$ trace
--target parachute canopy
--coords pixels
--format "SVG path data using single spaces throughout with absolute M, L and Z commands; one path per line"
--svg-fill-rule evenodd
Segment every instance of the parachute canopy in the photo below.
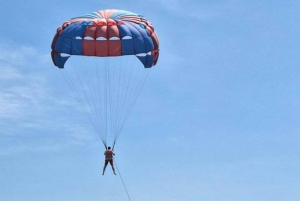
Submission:
M 63 23 L 62 26 L 58 27 L 57 31 L 52 42 L 52 50 L 51 54 L 54 65 L 60 68 L 64 68 L 65 63 L 71 55 L 95 56 L 100 57 L 105 57 L 131 55 L 136 55 L 145 67 L 149 68 L 155 65 L 158 59 L 159 53 L 159 41 L 157 36 L 151 23 L 141 15 L 136 14 L 128 11 L 112 9 L 110 10 L 102 10 L 94 12 L 81 16 L 73 18 Z
M 60 71 L 73 92 L 82 109 L 86 114 L 93 127 L 102 140 L 105 146 L 108 142 L 113 140 L 113 147 L 124 126 L 127 119 L 148 76 L 152 66 L 156 65 L 159 54 L 159 41 L 153 26 L 149 21 L 142 16 L 128 11 L 112 9 L 113 10 L 102 10 L 73 18 L 65 22 L 58 28 L 51 45 L 52 50 L 51 54 L 54 65 L 63 70 Z M 72 57 L 66 64 L 66 62 L 72 55 Z

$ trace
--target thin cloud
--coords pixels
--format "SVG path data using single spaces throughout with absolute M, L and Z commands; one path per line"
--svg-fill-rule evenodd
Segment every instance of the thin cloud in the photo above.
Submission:
M 23 76 L 19 71 L 9 66 L 2 66 L 1 68 L 0 81 L 8 81 L 22 78 Z
M 0 93 L 0 120 L 19 120 L 38 115 L 46 114 L 50 108 L 54 109 L 61 104 L 61 101 L 57 101 L 54 95 L 48 85 L 47 75 L 41 70 L 37 71 L 36 67 L 40 67 L 45 61 L 46 54 L 37 54 L 38 50 L 33 47 L 23 46 L 19 47 L 19 45 L 0 42 L 0 67 L 1 65 L 0 84 L 1 88 Z M 34 60 L 34 66 L 30 65 L 32 60 Z M 48 101 L 52 101 L 50 106 Z
M 191 17 L 198 20 L 205 21 L 216 17 L 220 15 L 217 8 L 201 4 L 201 2 L 188 0 L 187 1 L 173 0 L 164 1 L 156 0 L 151 0 L 154 1 L 156 5 L 157 3 L 161 9 L 162 8 L 172 14 L 176 16 L 186 16 Z
M 5 69 L 0 77 L 2 91 L 1 89 L 0 94 L 0 119 L 17 119 L 24 118 L 27 114 L 29 110 L 31 115 L 36 112 L 40 109 L 40 105 L 43 100 L 47 97 L 47 89 L 42 82 L 40 82 L 41 78 L 29 75 L 23 74 L 16 68 L 11 67 L 9 70 Z
M 74 111 L 80 113 L 78 110 L 78 105 L 74 103 L 75 101 L 64 100 L 56 96 L 54 91 L 50 86 L 47 73 L 39 67 L 44 64 L 48 60 L 50 62 L 49 55 L 37 54 L 38 50 L 33 47 L 27 47 L 27 46 L 15 48 L 17 45 L 1 43 L 0 50 L 0 66 L 1 70 L 0 79 L 0 124 L 1 128 L 0 133 L 0 155 L 20 153 L 26 151 L 32 152 L 43 151 L 56 151 L 71 146 L 83 145 L 95 137 L 86 125 L 84 121 L 77 125 L 80 118 L 68 118 L 69 112 Z M 60 135 L 49 135 L 49 133 L 57 133 Z M 34 60 L 34 66 L 30 65 L 32 60 Z
M 178 138 L 176 137 L 171 137 L 167 138 L 167 140 L 173 142 L 177 142 L 178 140 Z
M 236 0 L 231 0 L 208 3 L 204 3 L 200 1 L 196 1 L 188 0 L 184 1 L 176 0 L 168 0 L 164 1 L 156 0 L 151 0 L 161 8 L 165 10 L 175 16 L 183 16 L 190 17 L 196 20 L 203 21 L 207 21 L 214 20 L 220 18 L 228 13 L 237 13 L 235 12 L 243 13 L 247 12 L 247 8 L 244 4 L 246 3 Z
M 50 58 L 49 53 L 44 54 L 39 52 L 36 48 L 29 46 L 22 46 L 22 45 L 9 42 L 0 41 L 0 59 L 1 71 L 4 67 L 6 70 L 12 67 L 17 68 L 26 67 L 30 66 L 32 69 L 34 63 L 34 66 L 39 66 L 46 63 L 49 63 L 51 59 Z M 3 76 L 0 76 L 0 80 L 1 78 Z M 14 74 L 13 72 L 10 73 Z

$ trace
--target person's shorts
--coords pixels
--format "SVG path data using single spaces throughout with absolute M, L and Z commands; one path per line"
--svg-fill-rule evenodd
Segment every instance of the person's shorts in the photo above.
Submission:
M 113 165 L 113 159 L 109 159 L 107 160 L 106 158 L 105 163 L 106 166 L 109 162 L 112 167 Z

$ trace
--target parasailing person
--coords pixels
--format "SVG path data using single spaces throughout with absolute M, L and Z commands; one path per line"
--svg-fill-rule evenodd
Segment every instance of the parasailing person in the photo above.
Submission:
M 113 156 L 116 154 L 112 151 L 114 150 L 111 150 L 111 147 L 108 147 L 106 151 L 104 152 L 105 158 L 105 163 L 103 169 L 103 174 L 101 175 L 104 175 L 106 167 L 107 167 L 107 166 L 109 162 L 111 166 L 114 174 L 116 175 L 113 163 Z

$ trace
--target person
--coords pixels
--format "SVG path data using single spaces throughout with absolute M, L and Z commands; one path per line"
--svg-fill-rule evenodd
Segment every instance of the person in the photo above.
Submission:
M 101 175 L 104 175 L 105 170 L 109 162 L 111 166 L 114 174 L 116 175 L 113 163 L 113 157 L 115 154 L 111 149 L 111 147 L 108 147 L 106 151 L 104 152 L 105 158 L 105 162 L 103 170 L 103 174 Z

